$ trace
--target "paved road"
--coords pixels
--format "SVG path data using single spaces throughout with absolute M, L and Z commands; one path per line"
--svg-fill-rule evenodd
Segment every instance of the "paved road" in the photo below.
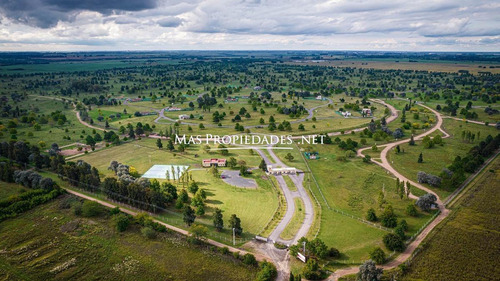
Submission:
M 237 170 L 223 170 L 221 174 L 222 180 L 230 185 L 231 185 L 242 188 L 250 188 L 254 189 L 258 187 L 256 182 L 255 179 L 247 178 L 245 178 L 239 175 L 241 171 Z

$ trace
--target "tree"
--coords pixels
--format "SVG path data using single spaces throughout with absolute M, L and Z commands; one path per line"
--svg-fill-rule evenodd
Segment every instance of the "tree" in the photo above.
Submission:
M 188 187 L 188 191 L 194 195 L 199 189 L 199 188 L 198 184 L 194 181 L 192 181 Z
M 217 231 L 221 231 L 223 228 L 223 216 L 222 211 L 218 208 L 216 208 L 213 217 L 213 222 L 214 226 Z
M 170 138 L 168 141 L 167 148 L 169 151 L 173 151 L 175 148 L 172 140 Z
M 130 223 L 129 216 L 123 213 L 119 213 L 119 214 L 113 216 L 113 221 L 116 228 L 119 232 L 121 232 L 125 231 L 128 227 Z
M 372 208 L 370 208 L 367 212 L 366 219 L 369 221 L 373 222 L 377 221 L 378 218 L 377 217 L 374 209 Z
M 418 163 L 423 163 L 423 155 L 424 154 L 420 153 L 418 159 Z
M 316 260 L 314 259 L 311 259 L 307 260 L 306 264 L 303 270 L 303 274 L 306 279 L 311 280 L 317 280 L 321 279 L 321 272 L 319 268 L 319 266 Z
M 393 233 L 387 233 L 383 238 L 384 245 L 390 250 L 393 251 L 403 252 L 406 247 L 405 243 L 404 242 L 401 238 L 401 237 Z
M 418 216 L 418 212 L 414 204 L 409 204 L 406 209 L 406 214 L 413 217 L 417 217 Z
M 437 198 L 434 194 L 430 193 L 428 193 L 418 198 L 417 202 L 416 200 L 416 205 L 421 209 L 426 212 L 430 210 L 431 206 L 435 204 L 437 199 Z
M 229 225 L 231 229 L 235 228 L 234 229 L 236 235 L 239 236 L 242 234 L 243 230 L 241 226 L 241 220 L 234 214 L 232 214 L 229 221 Z
M 409 142 L 409 145 L 414 146 L 415 144 L 414 137 L 412 134 Z
M 189 206 L 185 205 L 187 206 L 184 206 L 183 215 L 183 221 L 189 226 L 191 226 L 194 222 L 196 218 L 194 210 Z
M 285 156 L 285 160 L 286 159 L 291 162 L 294 158 L 294 156 L 290 153 L 289 153 Z
M 227 162 L 227 166 L 231 168 L 233 168 L 237 166 L 237 162 L 236 158 L 232 157 L 231 156 Z
M 86 140 L 86 144 L 90 146 L 93 150 L 95 147 L 96 143 L 93 137 L 89 135 L 87 135 Z
M 262 171 L 266 172 L 267 170 L 267 165 L 264 159 L 262 159 L 259 165 L 259 167 Z
M 162 149 L 163 145 L 161 139 L 158 138 L 156 142 L 156 146 L 160 149 Z
M 390 204 L 385 207 L 384 211 L 381 216 L 381 222 L 382 226 L 389 227 L 391 228 L 396 227 L 397 223 L 397 219 L 395 213 L 394 213 L 392 205 L 391 206 Z
M 383 269 L 381 268 L 377 268 L 375 262 L 371 260 L 369 260 L 365 262 L 359 267 L 359 271 L 357 275 L 357 280 L 364 281 L 380 281 L 383 273 Z
M 261 269 L 257 274 L 256 281 L 271 281 L 275 280 L 277 276 L 277 272 L 276 268 L 272 263 L 265 261 L 261 263 Z
M 219 172 L 217 166 L 211 166 L 211 168 L 209 170 L 210 173 L 216 178 L 220 177 L 219 176 Z
M 256 259 L 255 256 L 249 253 L 248 253 L 244 255 L 242 259 L 242 262 L 247 265 L 251 265 L 254 266 L 258 264 Z
M 375 248 L 370 254 L 370 259 L 374 261 L 377 264 L 382 264 L 384 263 L 386 259 L 386 255 L 384 251 L 379 247 Z

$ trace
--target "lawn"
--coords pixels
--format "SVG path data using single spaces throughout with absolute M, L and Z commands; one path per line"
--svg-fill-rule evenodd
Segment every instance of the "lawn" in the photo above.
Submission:
M 26 191 L 28 189 L 26 189 L 20 185 L 12 183 L 2 182 L 0 182 L 0 199 L 3 199 L 13 195 L 17 195 L 22 193 Z
M 444 119 L 443 126 L 452 137 L 443 139 L 445 145 L 435 147 L 428 149 L 423 146 L 421 141 L 417 141 L 415 146 L 411 146 L 407 144 L 400 145 L 400 149 L 405 152 L 397 154 L 393 150 L 388 153 L 388 159 L 399 172 L 413 181 L 417 181 L 417 175 L 418 171 L 423 171 L 435 175 L 439 175 L 443 168 L 447 167 L 458 156 L 464 156 L 471 148 L 479 143 L 477 139 L 473 142 L 462 141 L 461 132 L 465 130 L 470 131 L 476 134 L 480 131 L 480 140 L 484 139 L 490 134 L 494 136 L 498 134 L 498 130 L 492 127 L 448 119 Z M 443 201 L 452 191 L 428 186 L 439 195 Z M 420 153 L 422 153 L 424 161 L 422 164 L 417 162 Z
M 71 196 L 68 195 L 38 207 L 19 216 L 1 223 L 0 258 L 0 278 L 6 280 L 91 280 L 95 279 L 118 280 L 248 280 L 255 278 L 257 268 L 248 267 L 236 260 L 232 256 L 219 254 L 207 247 L 188 244 L 183 236 L 176 234 L 161 234 L 155 239 L 151 240 L 142 236 L 138 225 L 132 225 L 127 231 L 120 233 L 116 231 L 107 215 L 89 219 L 75 216 L 72 209 L 60 209 L 60 204 Z
M 286 227 L 280 235 L 280 238 L 285 240 L 289 240 L 294 238 L 296 233 L 300 228 L 304 219 L 305 215 L 305 211 L 303 202 L 301 198 L 294 198 L 295 210 L 292 219 L 287 225 Z
M 500 166 L 500 158 L 497 157 L 472 183 L 470 188 L 458 202 L 456 209 L 431 235 L 426 238 L 421 246 L 422 250 L 411 263 L 409 274 L 402 280 L 426 280 L 430 281 L 451 280 L 500 280 L 500 269 L 498 265 L 498 254 L 500 250 L 500 225 L 498 221 L 500 193 L 498 194 Z
M 271 219 L 278 205 L 278 199 L 276 191 L 272 186 L 270 182 L 265 179 L 262 171 L 254 170 L 251 176 L 257 181 L 259 188 L 255 189 L 238 188 L 227 184 L 219 178 L 215 178 L 208 173 L 208 169 L 201 168 L 201 160 L 205 158 L 227 158 L 233 156 L 238 159 L 244 159 L 249 167 L 256 167 L 260 162 L 260 156 L 247 150 L 231 150 L 230 155 L 224 156 L 214 152 L 207 153 L 198 146 L 190 146 L 185 154 L 174 154 L 165 149 L 161 150 L 155 147 L 155 140 L 151 139 L 140 140 L 85 155 L 74 160 L 84 160 L 97 168 L 104 176 L 114 176 L 113 172 L 107 169 L 111 160 L 116 160 L 122 163 L 133 166 L 141 174 L 145 173 L 153 164 L 178 165 L 189 165 L 194 180 L 199 183 L 200 188 L 204 188 L 208 193 L 208 205 L 207 214 L 197 220 L 211 226 L 212 224 L 211 216 L 213 208 L 217 207 L 223 210 L 225 225 L 228 225 L 228 221 L 231 214 L 236 214 L 242 221 L 242 226 L 247 235 L 255 235 L 261 232 L 266 225 Z M 180 214 L 172 218 L 175 224 L 185 228 Z

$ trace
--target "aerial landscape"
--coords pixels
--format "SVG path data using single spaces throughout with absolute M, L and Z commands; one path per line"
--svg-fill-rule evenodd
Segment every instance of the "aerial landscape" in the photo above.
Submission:
M 500 55 L 497 11 L 500 5 L 494 1 L 484 3 L 443 1 L 431 5 L 423 1 L 415 11 L 398 2 L 391 6 L 374 2 L 316 2 L 302 11 L 299 2 L 284 3 L 203 1 L 199 2 L 135 1 L 44 1 L 0 2 L 0 280 L 364 280 L 500 280 L 500 191 Z M 299 12 L 311 23 L 288 26 L 287 17 Z M 387 21 L 370 17 L 378 10 Z M 401 30 L 391 30 L 390 23 L 402 25 Z M 449 27 L 467 16 L 459 28 Z M 358 21 L 344 19 L 346 15 L 358 16 Z

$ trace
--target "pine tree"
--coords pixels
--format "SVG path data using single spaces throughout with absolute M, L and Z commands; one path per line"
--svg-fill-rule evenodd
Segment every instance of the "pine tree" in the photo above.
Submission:
M 409 142 L 409 145 L 414 146 L 415 144 L 414 138 L 412 134 Z
M 158 138 L 156 142 L 156 146 L 160 149 L 162 149 L 163 145 L 161 139 Z
M 213 217 L 213 222 L 214 226 L 217 231 L 221 231 L 223 228 L 223 218 L 222 211 L 218 208 L 216 208 Z
M 418 163 L 423 163 L 423 155 L 421 152 L 418 159 Z

